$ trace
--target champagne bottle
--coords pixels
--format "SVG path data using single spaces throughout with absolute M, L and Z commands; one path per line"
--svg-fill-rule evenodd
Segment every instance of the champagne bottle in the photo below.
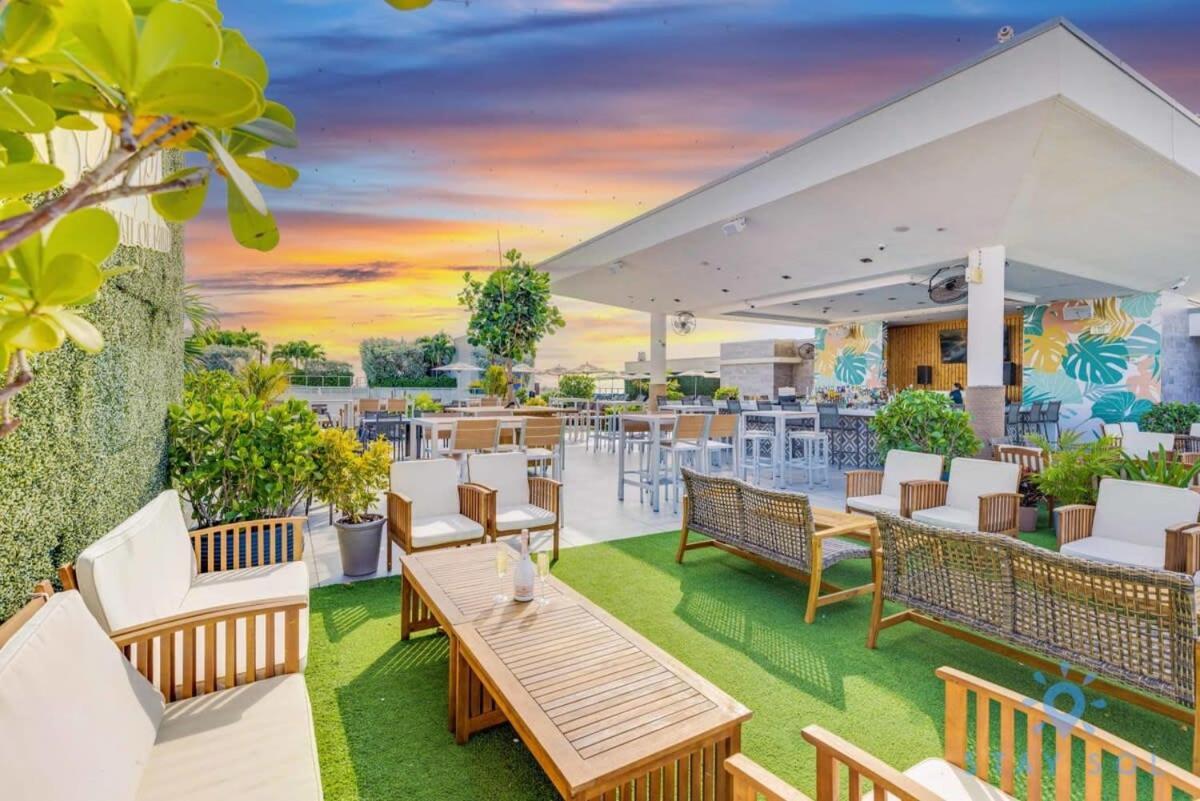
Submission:
M 514 588 L 513 597 L 516 602 L 530 602 L 534 599 L 535 579 L 536 572 L 529 553 L 530 537 L 528 529 L 524 529 L 520 536 L 520 556 L 513 571 L 514 581 Z

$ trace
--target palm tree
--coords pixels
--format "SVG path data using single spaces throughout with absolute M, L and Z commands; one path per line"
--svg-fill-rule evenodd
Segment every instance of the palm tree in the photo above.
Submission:
M 208 342 L 209 333 L 219 325 L 219 316 L 214 306 L 200 295 L 198 285 L 188 283 L 183 290 L 183 311 L 188 335 L 184 341 L 184 357 L 186 370 L 199 370 L 203 365 L 200 357 Z
M 290 386 L 291 366 L 284 362 L 273 362 L 268 364 L 247 362 L 238 370 L 238 376 L 242 382 L 246 396 L 255 397 L 269 404 L 284 394 Z
M 414 342 L 421 350 L 423 359 L 430 370 L 451 363 L 456 357 L 457 349 L 452 338 L 446 332 L 442 331 L 434 335 L 418 337 Z
M 300 369 L 306 362 L 325 358 L 325 350 L 321 345 L 302 340 L 294 340 L 275 346 L 271 352 L 271 361 L 286 361 L 291 363 L 296 369 Z

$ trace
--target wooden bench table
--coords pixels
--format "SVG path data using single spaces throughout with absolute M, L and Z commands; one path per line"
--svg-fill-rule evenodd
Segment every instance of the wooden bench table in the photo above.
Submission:
M 572 801 L 614 801 L 629 798 L 702 801 L 729 801 L 732 792 L 722 762 L 740 749 L 740 730 L 751 711 L 554 577 L 547 579 L 548 605 L 493 602 L 500 585 L 495 573 L 495 550 L 509 545 L 497 543 L 453 550 L 422 552 L 403 557 L 402 638 L 421 628 L 442 627 L 450 639 L 450 691 L 451 727 L 459 743 L 465 743 L 474 732 L 509 721 L 563 797 Z

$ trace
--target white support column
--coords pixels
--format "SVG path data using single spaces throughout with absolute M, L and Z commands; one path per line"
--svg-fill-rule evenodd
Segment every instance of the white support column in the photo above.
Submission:
M 1004 437 L 1004 348 L 1005 246 L 997 245 L 972 250 L 968 255 L 967 276 L 969 280 L 967 318 L 968 325 L 966 406 L 972 417 L 973 428 L 986 447 L 989 439 Z
M 662 313 L 651 313 L 650 320 L 650 338 L 649 363 L 650 373 L 648 402 L 651 408 L 657 408 L 654 400 L 657 395 L 665 394 L 667 381 L 666 370 L 666 315 Z

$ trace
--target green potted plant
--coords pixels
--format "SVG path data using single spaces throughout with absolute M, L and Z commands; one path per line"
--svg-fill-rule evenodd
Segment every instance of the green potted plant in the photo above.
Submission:
M 1121 453 L 1121 471 L 1128 480 L 1152 482 L 1174 487 L 1186 488 L 1191 486 L 1196 476 L 1200 471 L 1200 463 L 1190 465 L 1169 456 L 1161 445 L 1157 453 L 1148 454 L 1147 458 L 1138 458 Z
M 1032 478 L 1043 494 L 1054 498 L 1057 504 L 1063 505 L 1078 504 L 1095 504 L 1100 477 L 1116 475 L 1122 463 L 1122 451 L 1114 439 L 1102 438 L 1087 443 L 1079 442 L 1049 453 L 1041 472 Z
M 725 385 L 716 389 L 713 395 L 714 400 L 720 400 L 737 399 L 740 395 L 739 387 L 735 385 Z
M 1185 435 L 1189 434 L 1191 425 L 1200 421 L 1200 404 L 1194 403 L 1172 402 L 1165 402 L 1154 406 L 1143 414 L 1140 421 L 1141 429 L 1148 432 L 1165 433 L 1171 433 Z
M 1018 527 L 1021 532 L 1034 532 L 1037 528 L 1038 507 L 1045 495 L 1034 480 L 1034 476 L 1024 476 L 1020 482 L 1018 490 L 1020 497 L 1018 516 Z
M 381 438 L 364 448 L 352 431 L 341 429 L 323 429 L 317 453 L 318 470 L 313 486 L 314 495 L 323 502 L 329 503 L 340 516 L 335 519 L 343 572 L 347 576 L 369 575 L 377 569 L 385 519 L 382 515 L 371 513 L 370 509 L 380 492 L 387 489 L 392 452 L 390 444 Z
M 895 449 L 943 455 L 947 466 L 952 458 L 976 455 L 982 447 L 980 441 L 971 428 L 969 413 L 954 408 L 947 396 L 937 392 L 922 390 L 903 390 L 870 420 L 870 427 L 877 436 L 879 453 L 885 459 L 888 452 Z

